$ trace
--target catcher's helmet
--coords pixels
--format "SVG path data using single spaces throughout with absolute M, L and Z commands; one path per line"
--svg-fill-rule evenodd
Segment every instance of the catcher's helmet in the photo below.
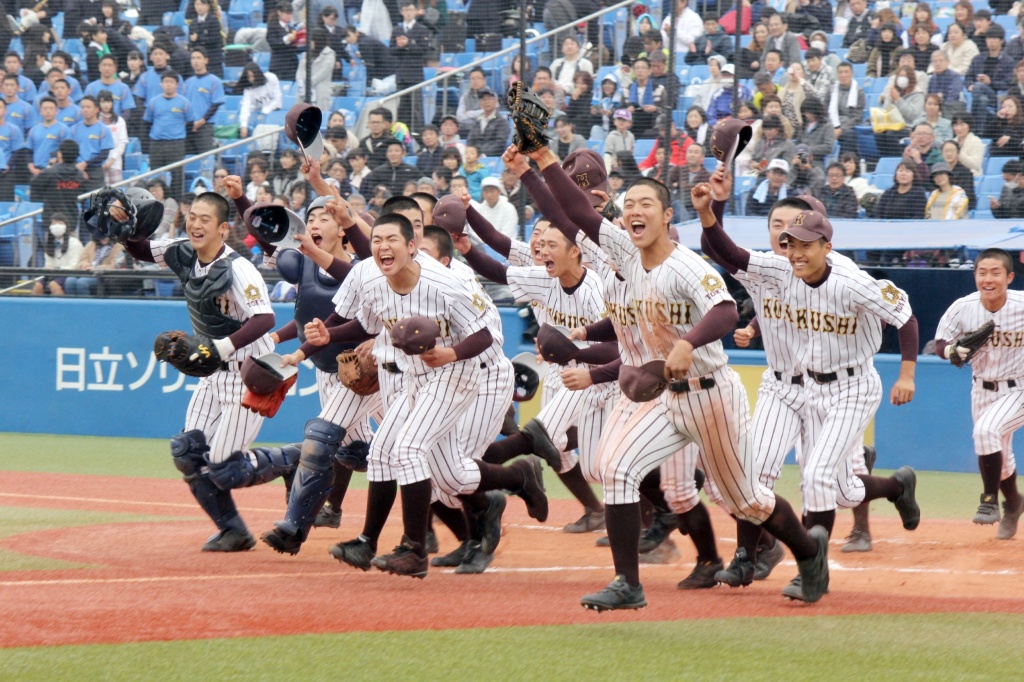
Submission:
M 91 198 L 89 207 L 83 215 L 87 227 L 94 236 L 107 237 L 113 240 L 123 242 L 128 240 L 137 241 L 148 238 L 155 232 L 163 218 L 163 205 L 149 192 L 142 188 L 134 187 L 124 190 L 115 188 L 105 187 L 94 194 Z

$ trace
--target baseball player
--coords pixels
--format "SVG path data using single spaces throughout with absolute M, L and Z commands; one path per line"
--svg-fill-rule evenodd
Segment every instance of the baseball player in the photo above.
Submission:
M 973 381 L 971 394 L 974 442 L 983 485 L 981 503 L 973 520 L 977 524 L 999 524 L 996 539 L 1012 539 L 1016 533 L 1024 503 L 1018 491 L 1016 466 L 1012 446 L 1013 433 L 1024 424 L 1024 354 L 1024 292 L 1007 290 L 1014 277 L 1014 265 L 1010 254 L 1001 249 L 991 248 L 980 252 L 975 265 L 975 281 L 978 291 L 954 302 L 941 318 L 936 333 L 935 354 L 962 365 L 969 356 L 968 350 L 957 343 L 962 335 L 989 322 L 994 323 L 995 329 L 988 341 L 975 356 L 969 358 Z M 1004 496 L 1002 520 L 997 504 L 1000 491 Z
M 473 291 L 447 269 L 428 258 L 417 259 L 414 229 L 409 219 L 394 213 L 380 217 L 371 233 L 373 260 L 358 263 L 335 297 L 336 317 L 347 322 L 327 328 L 319 319 L 306 326 L 307 344 L 285 360 L 299 363 L 314 346 L 341 341 L 356 341 L 389 328 L 392 344 L 399 349 L 396 370 L 406 375 L 403 402 L 390 405 L 371 446 L 368 464 L 369 492 L 366 521 L 382 528 L 395 494 L 395 484 L 401 487 L 404 535 L 401 543 L 391 554 L 373 558 L 379 533 L 335 546 L 330 553 L 345 562 L 368 571 L 370 565 L 394 574 L 425 578 L 428 565 L 425 544 L 431 495 L 431 478 L 445 492 L 473 505 L 486 490 L 516 490 L 525 500 L 530 514 L 546 518 L 547 504 L 536 465 L 526 459 L 507 468 L 481 464 L 457 453 L 457 432 L 464 414 L 472 406 L 483 368 L 493 351 L 493 337 L 486 325 L 483 301 L 474 298 Z
M 639 481 L 650 471 L 692 441 L 697 444 L 730 512 L 763 524 L 792 550 L 804 579 L 806 600 L 815 602 L 824 592 L 827 581 L 827 534 L 823 528 L 805 529 L 787 501 L 760 485 L 752 462 L 747 395 L 737 375 L 727 365 L 720 338 L 731 330 L 738 316 L 735 305 L 715 271 L 690 250 L 671 243 L 668 230 L 672 215 L 669 190 L 660 182 L 640 177 L 628 190 L 624 203 L 623 230 L 595 213 L 587 196 L 559 166 L 557 157 L 545 146 L 530 152 L 573 223 L 603 249 L 626 282 L 631 302 L 628 321 L 642 340 L 643 366 L 630 368 L 640 406 L 628 420 L 607 424 L 599 448 L 603 461 L 607 529 L 617 576 L 604 590 L 582 597 L 582 606 L 598 610 L 643 608 L 647 604 L 639 578 L 638 544 L 640 533 Z M 631 392 L 622 378 L 628 367 L 620 369 L 620 385 L 628 396 Z M 670 391 L 659 395 L 664 380 L 671 381 Z
M 256 268 L 223 243 L 228 233 L 229 204 L 217 193 L 203 193 L 196 198 L 186 219 L 186 239 L 127 241 L 126 248 L 133 257 L 172 269 L 181 280 L 195 334 L 210 338 L 222 362 L 222 369 L 200 380 L 189 403 L 183 432 L 171 438 L 171 454 L 197 501 L 219 529 L 202 547 L 203 551 L 235 552 L 251 549 L 255 543 L 233 501 L 230 490 L 266 482 L 294 471 L 298 457 L 295 448 L 251 448 L 264 418 L 240 405 L 245 391 L 238 369 L 246 358 L 270 353 L 274 346 L 268 335 L 275 321 L 265 283 Z
M 915 530 L 921 515 L 915 498 L 916 476 L 910 467 L 901 467 L 891 478 L 853 474 L 849 454 L 861 444 L 864 431 L 881 401 L 882 384 L 873 365 L 873 356 L 880 343 L 883 322 L 899 327 L 903 361 L 898 379 L 891 390 L 890 399 L 895 406 L 909 402 L 913 398 L 917 347 L 917 326 L 905 294 L 888 281 L 877 281 L 865 273 L 827 260 L 831 249 L 832 228 L 827 218 L 817 211 L 800 211 L 778 237 L 787 241 L 786 257 L 740 249 L 728 238 L 711 206 L 711 186 L 704 182 L 691 191 L 715 260 L 731 271 L 746 271 L 750 277 L 767 280 L 780 293 L 776 303 L 760 309 L 763 325 L 770 316 L 796 328 L 792 350 L 799 361 L 798 367 L 812 380 L 806 387 L 802 475 L 806 524 L 820 526 L 831 534 L 837 506 L 853 507 L 865 501 L 885 497 L 894 503 L 907 530 Z M 782 591 L 789 598 L 806 599 L 800 575 Z M 714 179 L 719 186 L 718 196 L 727 185 L 724 168 L 719 168 Z

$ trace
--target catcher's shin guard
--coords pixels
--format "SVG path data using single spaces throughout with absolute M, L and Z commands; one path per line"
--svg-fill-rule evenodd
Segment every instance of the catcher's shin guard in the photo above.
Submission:
M 279 448 L 257 448 L 248 453 L 236 450 L 225 462 L 209 464 L 210 478 L 221 490 L 228 490 L 252 486 L 269 482 L 294 470 L 299 459 L 299 446 L 292 445 Z
M 171 454 L 176 467 L 182 474 L 197 502 L 221 531 L 231 528 L 246 533 L 246 528 L 229 493 L 218 488 L 209 477 L 209 469 L 204 455 L 209 449 L 203 431 L 193 430 L 173 436 L 170 440 Z
M 326 420 L 316 418 L 308 421 L 305 428 L 299 464 L 293 483 L 285 520 L 275 525 L 283 531 L 304 540 L 312 524 L 331 491 L 335 477 L 333 469 L 334 454 L 346 433 L 345 429 Z

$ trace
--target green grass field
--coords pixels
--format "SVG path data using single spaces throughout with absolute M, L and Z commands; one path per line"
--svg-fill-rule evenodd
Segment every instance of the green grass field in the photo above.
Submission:
M 328 679 L 367 680 L 839 680 L 891 679 L 912 680 L 1004 680 L 1021 678 L 1024 617 L 965 613 L 944 615 L 756 618 L 603 625 L 293 636 L 128 644 L 0 649 L 0 680 L 255 680 Z M 0 434 L 0 482 L 5 470 L 176 479 L 165 441 Z M 918 496 L 926 518 L 968 518 L 977 502 L 977 475 L 921 473 Z M 3 506 L 0 518 L 0 537 L 65 526 L 146 521 L 156 517 Z M 72 564 L 0 551 L 0 571 L 80 567 Z M 780 492 L 797 500 L 795 470 L 784 471 Z M 556 498 L 565 496 L 565 490 L 552 480 L 549 489 Z M 345 614 L 310 614 L 315 619 L 345 618 Z M 876 505 L 880 515 L 891 514 L 887 505 Z M 6 597 L 0 587 L 0 615 Z

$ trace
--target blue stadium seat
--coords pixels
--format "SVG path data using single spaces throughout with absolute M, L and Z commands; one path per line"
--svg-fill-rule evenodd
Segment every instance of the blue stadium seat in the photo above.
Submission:
M 983 171 L 985 176 L 1000 176 L 1001 178 L 1002 169 L 1006 162 L 1010 160 L 1013 157 L 992 157 L 987 159 Z
M 866 77 L 867 73 L 867 63 L 861 63 L 859 64 L 853 64 L 854 77 L 859 81 L 863 81 Z
M 737 200 L 738 205 L 737 209 L 739 215 L 746 215 L 746 205 L 748 196 L 750 192 L 757 184 L 759 180 L 756 176 L 739 176 L 734 183 L 734 194 Z
M 126 148 L 124 153 L 141 153 L 141 144 L 139 138 L 135 137 L 130 137 Z
M 845 36 L 841 35 L 831 34 L 828 40 L 828 47 L 830 51 L 835 51 L 842 48 L 842 44 Z
M 987 206 L 987 200 L 985 197 L 991 196 L 999 198 L 1004 182 L 1001 174 L 998 175 L 986 176 L 983 177 L 978 193 L 978 201 L 979 207 L 984 202 Z
M 163 17 L 163 26 L 176 26 L 185 27 L 185 17 L 184 12 L 164 12 Z
M 710 78 L 709 66 L 705 65 L 691 65 L 688 70 L 687 77 L 689 83 L 702 83 Z
M 635 144 L 634 155 L 638 163 L 641 162 L 649 156 L 655 144 L 655 140 L 651 139 L 638 139 Z
M 869 178 L 869 183 L 881 190 L 886 190 L 893 186 L 894 182 L 894 178 L 892 173 L 882 174 L 876 173 Z
M 902 161 L 902 157 L 883 157 L 879 159 L 874 171 L 875 175 L 887 175 L 891 177 L 894 173 L 897 166 Z
M 704 162 L 704 166 L 708 171 L 709 173 L 713 173 L 718 169 L 719 162 L 716 158 L 712 156 L 713 157 L 705 157 Z
M 604 140 L 587 140 L 588 148 L 598 153 L 599 154 L 603 154 L 604 150 Z
M 266 71 L 269 69 L 270 59 L 270 52 L 254 52 L 252 55 L 256 64 L 260 66 L 261 70 Z
M 879 158 L 880 154 L 877 148 L 877 144 L 873 130 L 870 125 L 860 125 L 855 127 L 859 155 L 862 159 L 873 161 Z
M 1008 41 L 1013 37 L 1019 34 L 1020 32 L 1017 28 L 1016 21 L 1016 17 L 1004 14 L 1002 15 L 996 15 L 992 17 L 993 22 L 1000 25 L 1005 29 L 1006 39 Z M 977 11 L 978 7 L 975 7 L 975 11 Z

